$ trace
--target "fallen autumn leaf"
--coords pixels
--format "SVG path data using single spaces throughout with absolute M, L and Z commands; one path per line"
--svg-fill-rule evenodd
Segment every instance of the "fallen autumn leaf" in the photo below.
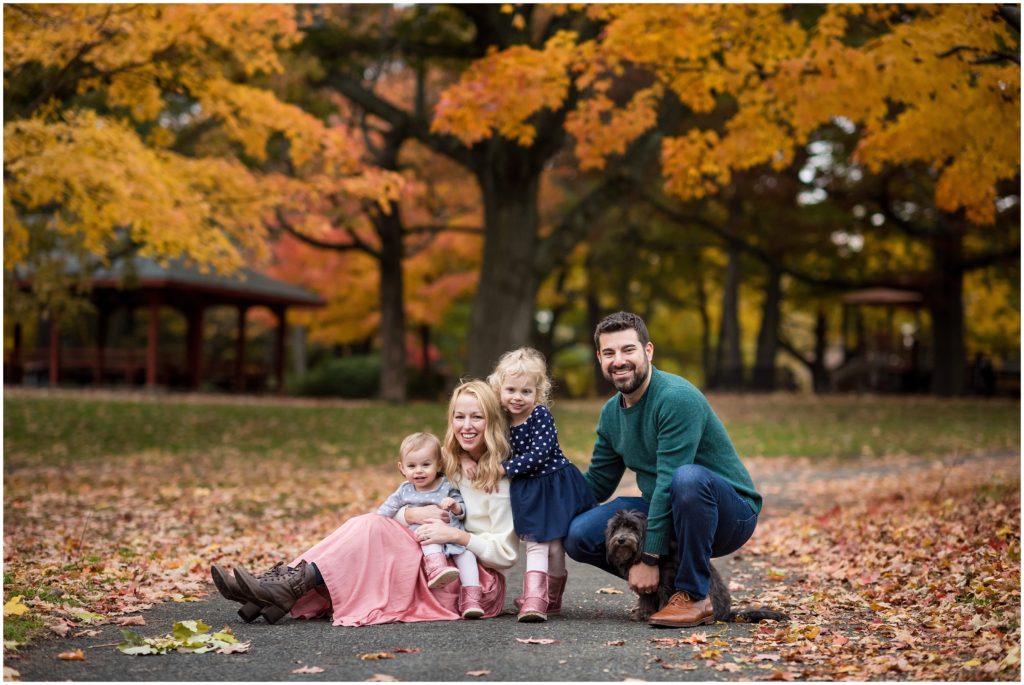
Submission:
M 22 603 L 22 596 L 16 595 L 4 604 L 3 613 L 4 616 L 18 616 L 26 614 L 30 611 L 29 607 Z
M 136 615 L 134 616 L 127 616 L 116 619 L 115 623 L 122 626 L 133 625 L 146 625 L 145 618 L 141 615 Z

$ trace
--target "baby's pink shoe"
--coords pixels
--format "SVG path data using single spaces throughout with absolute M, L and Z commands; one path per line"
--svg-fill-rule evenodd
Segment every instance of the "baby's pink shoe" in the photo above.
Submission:
M 483 595 L 481 586 L 463 586 L 460 588 L 459 607 L 462 618 L 467 619 L 477 619 L 483 617 L 484 613 L 481 603 Z
M 424 555 L 424 568 L 427 578 L 427 582 L 428 588 L 433 589 L 443 588 L 460 577 L 457 569 L 448 565 L 447 557 L 443 554 L 439 553 Z

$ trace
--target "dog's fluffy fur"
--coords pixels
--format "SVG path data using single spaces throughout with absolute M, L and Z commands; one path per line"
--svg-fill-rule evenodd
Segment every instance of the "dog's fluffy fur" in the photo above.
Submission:
M 643 549 L 646 526 L 646 514 L 637 510 L 619 510 L 609 521 L 605 532 L 606 558 L 624 579 L 628 578 L 629 569 L 639 561 Z M 727 622 L 756 622 L 767 619 L 786 620 L 786 615 L 779 612 L 758 608 L 736 611 L 732 610 L 730 592 L 712 563 L 709 595 L 713 606 L 715 620 Z M 659 584 L 656 592 L 638 596 L 638 603 L 634 611 L 634 619 L 644 621 L 665 605 L 675 592 L 674 582 L 678 565 L 677 547 L 673 540 L 669 554 L 662 555 L 659 564 Z

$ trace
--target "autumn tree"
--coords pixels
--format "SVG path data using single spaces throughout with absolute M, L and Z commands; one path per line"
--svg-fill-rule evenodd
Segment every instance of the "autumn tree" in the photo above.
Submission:
M 934 207 L 956 221 L 974 225 L 994 224 L 999 184 L 1019 176 L 1019 149 L 999 140 L 1020 138 L 1019 15 L 1011 8 L 978 5 L 785 7 L 761 5 L 601 5 L 587 8 L 587 18 L 603 27 L 597 37 L 563 34 L 545 44 L 547 75 L 566 64 L 573 76 L 569 85 L 549 99 L 506 103 L 485 97 L 498 84 L 524 79 L 546 82 L 536 66 L 523 60 L 521 47 L 495 52 L 478 61 L 442 99 L 439 119 L 471 141 L 490 135 L 523 136 L 531 133 L 531 118 L 570 104 L 564 120 L 583 168 L 599 168 L 628 148 L 630 142 L 657 125 L 659 107 L 673 97 L 694 114 L 726 113 L 723 125 L 687 125 L 666 135 L 660 148 L 665 191 L 683 200 L 701 200 L 731 186 L 736 173 L 765 164 L 782 171 L 817 130 L 842 116 L 859 132 L 854 157 L 865 172 L 876 175 L 902 165 L 921 164 L 934 171 Z M 941 394 L 960 390 L 963 364 L 961 305 L 933 308 L 937 370 L 934 389 Z M 649 74 L 628 98 L 608 96 L 624 72 Z M 955 287 L 935 295 L 952 303 L 959 302 L 960 291 Z M 950 265 L 936 261 L 934 269 L 949 269 Z
M 414 257 L 441 262 L 441 244 L 450 247 L 450 240 L 436 240 L 441 232 L 480 235 L 477 195 L 455 185 L 467 183 L 461 174 L 417 141 L 410 128 L 367 112 L 343 97 L 331 80 L 336 73 L 352 70 L 364 75 L 382 99 L 422 109 L 428 73 L 424 64 L 414 60 L 400 63 L 378 45 L 366 48 L 350 37 L 380 30 L 376 23 L 398 21 L 407 13 L 399 8 L 327 6 L 313 9 L 304 39 L 289 54 L 296 69 L 273 86 L 280 95 L 323 119 L 342 123 L 354 133 L 359 157 L 374 169 L 386 170 L 403 181 L 384 201 L 329 192 L 308 184 L 298 189 L 278 211 L 274 226 L 294 238 L 325 253 L 360 253 L 377 263 L 375 283 L 367 288 L 379 294 L 375 302 L 349 296 L 331 301 L 326 312 L 305 317 L 314 325 L 314 338 L 346 341 L 372 333 L 379 334 L 381 357 L 381 397 L 391 401 L 404 401 L 406 394 L 407 305 L 412 291 L 405 282 L 405 266 Z M 418 324 L 436 323 L 449 299 L 434 299 L 435 311 L 414 321 Z M 313 258 L 309 253 L 289 250 L 280 253 L 297 255 L 303 263 Z M 350 330 L 341 330 L 338 321 L 355 319 Z M 305 283 L 302 270 L 284 268 Z M 445 291 L 445 287 L 430 283 L 435 296 Z M 465 280 L 450 276 L 440 280 L 449 284 Z M 426 31 L 414 24 L 407 31 Z M 343 293 L 325 283 L 328 292 Z M 418 41 L 418 32 L 405 37 Z M 466 243 L 472 253 L 473 239 Z
M 396 180 L 387 174 L 364 175 L 347 129 L 333 127 L 251 83 L 257 78 L 283 69 L 279 54 L 300 39 L 295 10 L 291 6 L 116 5 L 23 5 L 4 7 L 5 141 L 4 213 L 5 278 L 10 279 L 17 264 L 32 271 L 36 299 L 52 309 L 60 300 L 60 291 L 43 275 L 60 273 L 66 259 L 106 264 L 115 256 L 137 254 L 161 260 L 182 256 L 206 267 L 226 271 L 267 256 L 266 221 L 291 184 L 309 184 L 387 202 Z M 292 169 L 287 177 L 268 165 L 276 148 Z M 8 279 L 8 300 L 18 292 Z
M 473 174 L 482 197 L 484 238 L 483 261 L 471 318 L 467 371 L 476 376 L 487 372 L 502 351 L 530 342 L 534 318 L 534 304 L 540 280 L 580 237 L 582 218 L 594 207 L 566 208 L 566 221 L 555 221 L 553 231 L 542 236 L 537 202 L 545 165 L 563 149 L 566 138 L 564 119 L 574 95 L 565 53 L 575 35 L 591 37 L 597 26 L 581 12 L 543 6 L 458 5 L 409 7 L 394 16 L 383 10 L 338 9 L 344 21 L 326 22 L 309 34 L 337 66 L 324 72 L 323 84 L 336 90 L 369 115 L 407 132 L 435 152 L 453 160 Z M 379 91 L 365 57 L 382 46 L 393 64 L 419 65 L 423 79 L 419 97 L 411 104 L 391 101 Z M 439 93 L 452 79 L 443 70 L 468 66 L 470 74 L 487 73 L 488 81 L 473 94 Z M 509 82 L 510 72 L 488 72 L 487 54 L 489 49 L 507 50 L 525 71 Z M 511 118 L 530 119 L 509 131 L 491 130 L 488 116 L 477 111 L 480 107 L 486 112 L 511 108 Z M 604 192 L 585 192 L 580 195 L 596 205 L 610 200 Z M 456 111 L 461 103 L 475 100 L 474 110 Z M 375 12 L 375 20 L 366 19 L 366 11 Z

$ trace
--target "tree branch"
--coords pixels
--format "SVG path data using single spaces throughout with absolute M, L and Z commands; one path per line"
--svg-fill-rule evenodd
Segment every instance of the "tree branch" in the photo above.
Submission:
M 699 226 L 750 254 L 766 265 L 777 265 L 784 273 L 806 284 L 841 290 L 850 290 L 874 287 L 884 287 L 911 290 L 924 293 L 926 286 L 904 277 L 879 277 L 868 279 L 854 279 L 831 276 L 821 277 L 802 271 L 781 263 L 772 255 L 736 235 L 697 215 L 688 214 L 669 207 L 648 192 L 642 192 L 640 196 L 658 211 L 670 219 L 684 224 L 689 223 Z
M 467 168 L 472 168 L 472 159 L 469 149 L 452 136 L 444 136 L 431 133 L 429 129 L 429 123 L 424 119 L 415 118 L 406 111 L 386 101 L 349 74 L 333 73 L 325 83 L 368 112 L 388 122 L 394 130 L 402 130 L 423 143 L 436 152 L 452 159 Z
M 629 187 L 628 181 L 621 175 L 607 176 L 595 186 L 564 215 L 561 221 L 548 236 L 539 242 L 534 265 L 535 274 L 540 278 L 546 277 L 553 269 L 559 259 L 563 259 L 584 237 L 588 228 L 593 224 L 597 213 L 605 206 L 618 201 L 622 192 Z
M 304 243 L 313 247 L 339 252 L 360 251 L 380 260 L 380 255 L 360 240 L 349 243 L 338 243 L 321 240 L 309 236 L 296 229 L 286 218 L 279 208 L 276 213 L 279 224 L 284 231 Z M 347 226 L 346 231 L 351 235 L 353 230 Z
M 996 51 L 969 61 L 972 64 L 991 64 L 1010 61 L 1020 65 L 1020 59 L 1019 55 Z M 964 45 L 957 45 L 936 55 L 941 59 L 963 52 L 983 53 L 982 49 Z
M 814 364 L 792 345 L 786 337 L 780 333 L 777 337 L 778 343 L 781 349 L 791 355 L 797 361 L 804 365 L 807 369 L 813 373 Z
M 983 268 L 1006 261 L 1014 261 L 1018 260 L 1021 253 L 1021 247 L 1019 244 L 1014 246 L 990 251 L 971 256 L 963 259 L 959 262 L 959 266 L 962 271 L 971 271 Z

